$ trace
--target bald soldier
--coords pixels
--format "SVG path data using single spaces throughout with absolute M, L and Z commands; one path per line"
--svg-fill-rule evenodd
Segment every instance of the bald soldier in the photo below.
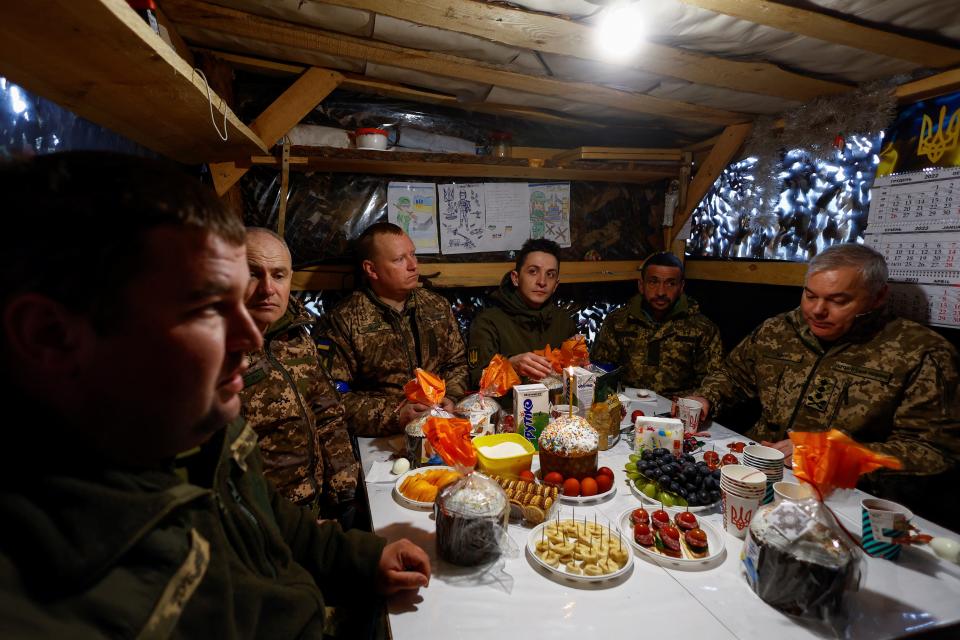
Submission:
M 759 399 L 763 415 L 747 435 L 784 451 L 789 463 L 792 447 L 788 432 L 839 429 L 875 450 L 896 456 L 903 462 L 904 470 L 876 472 L 865 477 L 860 488 L 927 512 L 941 488 L 952 487 L 960 454 L 960 399 L 957 394 L 958 374 L 957 352 L 944 338 L 919 324 L 890 315 L 885 308 L 888 274 L 884 257 L 871 248 L 853 243 L 831 246 L 810 261 L 799 308 L 767 320 L 732 351 L 718 371 L 706 377 L 696 396 L 710 413 L 746 399 Z
M 330 374 L 341 385 L 347 425 L 358 436 L 377 436 L 400 432 L 406 424 L 427 412 L 430 407 L 406 401 L 403 389 L 418 367 L 436 374 L 446 382 L 445 408 L 451 409 L 467 388 L 467 368 L 464 343 L 449 303 L 446 299 L 419 286 L 418 263 L 413 242 L 397 225 L 381 222 L 370 226 L 357 240 L 357 255 L 366 285 L 348 296 L 323 318 L 319 336 L 333 344 Z
M 246 235 L 247 258 L 250 274 L 245 303 L 252 318 L 264 337 L 263 348 L 249 354 L 250 367 L 244 376 L 244 388 L 241 394 L 244 416 L 258 436 L 266 477 L 276 485 L 281 494 L 298 504 L 311 507 L 325 518 L 342 516 L 352 503 L 358 482 L 359 467 L 344 420 L 344 412 L 338 395 L 320 364 L 316 347 L 309 332 L 315 319 L 297 300 L 290 298 L 292 263 L 290 252 L 284 240 L 269 229 L 249 228 Z

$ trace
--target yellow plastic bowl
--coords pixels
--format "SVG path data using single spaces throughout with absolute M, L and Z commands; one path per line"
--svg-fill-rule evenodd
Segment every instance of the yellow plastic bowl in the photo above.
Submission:
M 485 473 L 507 476 L 518 476 L 521 471 L 530 470 L 533 456 L 535 452 L 533 445 L 522 435 L 515 433 L 498 434 L 479 436 L 473 439 L 473 444 L 477 451 L 479 469 Z M 514 442 L 522 446 L 526 453 L 506 458 L 487 458 L 481 451 L 481 447 L 487 447 L 494 446 L 504 442 Z

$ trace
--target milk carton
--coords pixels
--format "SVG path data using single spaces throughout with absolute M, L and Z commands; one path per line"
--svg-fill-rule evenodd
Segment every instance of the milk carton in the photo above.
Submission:
M 539 435 L 549 420 L 549 403 L 547 386 L 539 383 L 534 384 L 518 385 L 513 386 L 514 402 L 514 419 L 517 433 L 521 434 L 537 448 Z
M 635 422 L 635 449 L 646 448 L 664 448 L 670 450 L 676 457 L 682 454 L 684 430 L 682 421 L 674 418 L 666 418 L 638 416 Z
M 575 385 L 574 394 L 575 400 L 574 404 L 581 409 L 581 415 L 586 416 L 594 400 L 596 384 L 598 374 L 582 367 L 574 367 L 564 370 L 563 381 L 564 385 L 563 394 L 563 403 L 566 403 L 570 396 L 569 383 L 569 372 L 573 373 L 575 381 Z

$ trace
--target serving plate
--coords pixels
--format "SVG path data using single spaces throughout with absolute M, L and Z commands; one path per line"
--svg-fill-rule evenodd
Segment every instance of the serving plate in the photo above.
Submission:
M 432 510 L 434 503 L 433 501 L 428 502 L 411 499 L 400 492 L 400 488 L 404 481 L 409 477 L 421 474 L 433 470 L 446 470 L 455 471 L 451 466 L 433 465 L 410 470 L 398 477 L 393 490 L 395 497 L 400 504 L 411 509 L 424 510 Z
M 603 502 L 612 497 L 616 494 L 617 488 L 615 481 L 608 491 L 591 496 L 564 496 L 561 491 L 559 497 L 561 504 L 580 505 L 587 505 L 596 504 Z
M 655 500 L 640 491 L 635 485 L 633 480 L 627 479 L 627 483 L 634 495 L 645 505 L 660 507 L 661 503 L 659 500 Z M 693 513 L 699 513 L 709 511 L 718 507 L 722 503 L 722 499 L 708 505 L 690 506 L 689 511 Z M 681 507 L 682 510 L 687 510 L 688 507 Z M 668 509 L 677 507 L 665 507 Z
M 685 544 L 681 541 L 681 551 L 682 557 L 676 558 L 665 555 L 653 547 L 647 548 L 635 542 L 633 535 L 633 526 L 629 517 L 634 509 L 627 509 L 618 516 L 617 524 L 623 539 L 627 540 L 632 548 L 639 554 L 649 557 L 661 565 L 686 568 L 705 568 L 710 565 L 723 553 L 725 545 L 725 536 L 712 524 L 698 517 L 700 528 L 707 534 L 708 548 L 708 554 L 702 558 L 695 558 L 691 556 Z M 686 510 L 686 508 L 665 508 L 671 517 L 671 522 L 676 514 Z M 693 513 L 693 507 L 689 510 Z
M 555 519 L 536 526 L 529 534 L 526 547 L 532 562 L 553 574 L 563 578 L 580 582 L 598 582 L 614 580 L 628 573 L 633 567 L 633 556 L 628 540 L 623 536 L 603 525 L 587 522 L 587 526 L 601 527 L 603 531 L 602 538 L 612 541 L 612 546 L 627 551 L 624 564 L 615 571 L 608 573 L 594 576 L 584 574 L 570 573 L 565 564 L 561 562 L 555 567 L 542 559 L 538 553 L 537 546 L 547 540 L 544 529 L 551 526 L 556 526 L 558 521 Z M 572 522 L 569 518 L 559 520 L 560 524 Z M 582 560 L 577 560 L 576 564 L 580 567 L 584 564 Z M 565 542 L 575 539 L 565 537 Z

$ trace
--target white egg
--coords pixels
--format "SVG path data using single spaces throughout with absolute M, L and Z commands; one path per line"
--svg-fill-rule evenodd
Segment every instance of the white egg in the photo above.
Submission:
M 940 537 L 936 537 L 929 543 L 931 548 L 939 557 L 956 563 L 960 563 L 960 544 L 957 540 Z
M 395 475 L 400 475 L 407 472 L 410 468 L 410 463 L 408 459 L 404 458 L 398 458 L 394 463 L 392 467 L 392 473 Z

